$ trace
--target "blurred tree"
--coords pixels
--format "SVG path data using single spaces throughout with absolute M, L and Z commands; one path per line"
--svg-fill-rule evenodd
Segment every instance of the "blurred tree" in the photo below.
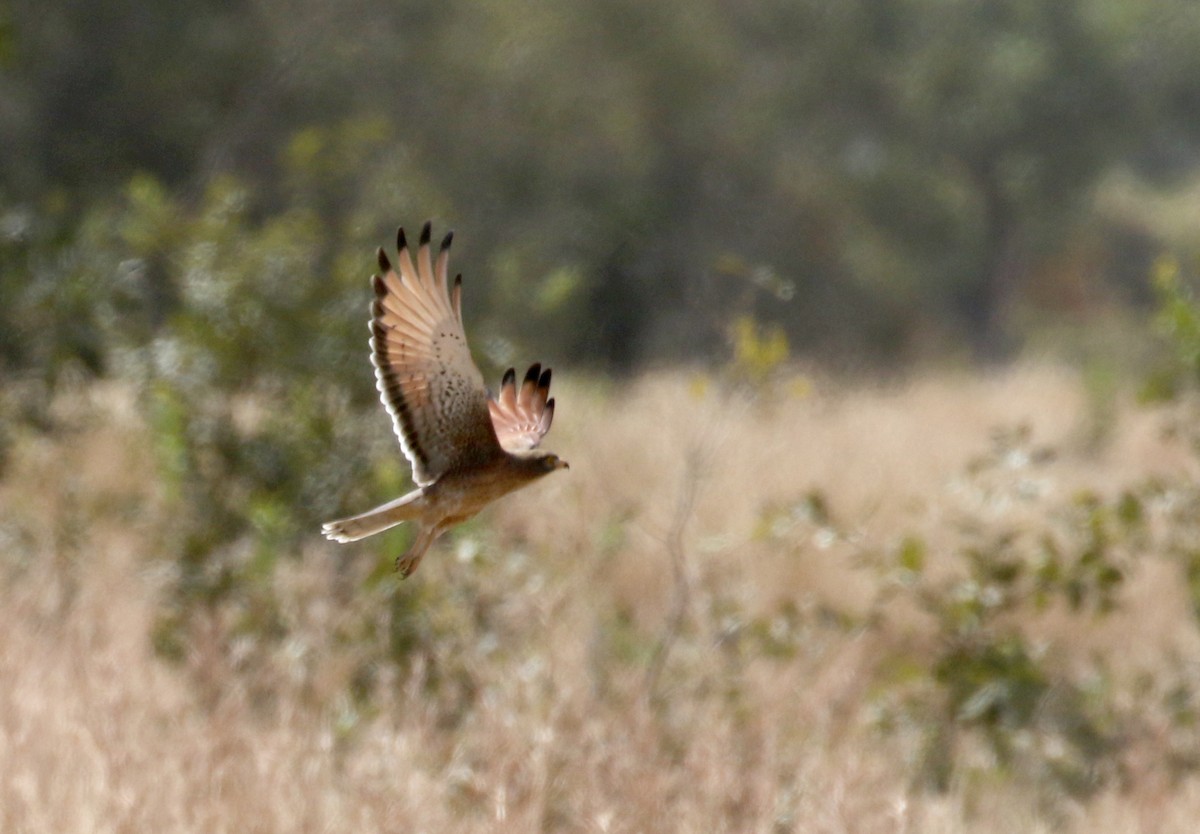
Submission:
M 925 257 L 945 257 L 929 250 L 929 244 L 957 244 L 966 261 L 955 265 L 955 274 L 937 276 L 931 283 L 934 292 L 950 293 L 981 349 L 992 354 L 1003 349 L 1004 314 L 1031 258 L 1055 252 L 1066 232 L 1087 212 L 1083 199 L 1107 166 L 1132 151 L 1146 135 L 1145 103 L 1123 70 L 1121 44 L 1129 42 L 1131 20 L 1102 15 L 1102 4 L 1083 2 L 1044 4 L 1022 0 L 987 4 L 914 1 L 891 20 L 889 64 L 893 71 L 882 76 L 888 104 L 883 134 L 908 147 L 912 167 L 926 172 L 927 196 L 915 195 L 916 212 L 889 212 L 887 196 L 867 203 L 873 213 L 885 212 L 898 235 L 925 249 Z M 938 227 L 959 226 L 949 239 Z M 905 185 L 916 185 L 911 173 L 904 172 Z
M 473 287 L 465 299 L 488 361 L 502 365 L 535 339 L 547 356 L 618 368 L 727 352 L 729 323 L 743 315 L 780 323 L 796 352 L 902 358 L 916 347 L 973 342 L 983 355 L 1004 350 L 1009 307 L 1029 294 L 1023 284 L 1091 222 L 1090 191 L 1104 174 L 1122 165 L 1164 182 L 1196 167 L 1200 8 L 1189 2 L 894 0 L 703 2 L 411 2 L 296 0 L 190 0 L 152 7 L 120 0 L 99 6 L 72 0 L 46 7 L 15 0 L 0 15 L 0 141 L 9 151 L 0 161 L 0 202 L 9 221 L 3 297 L 53 294 L 55 256 L 88 212 L 140 171 L 150 174 L 175 199 L 195 205 L 215 178 L 232 173 L 255 194 L 248 220 L 284 214 L 300 199 L 335 239 L 376 245 L 398 220 L 414 224 L 430 214 L 469 230 L 459 260 Z M 170 256 L 148 273 L 157 305 L 172 303 Z
M 1195 27 L 1197 10 L 1174 4 L 1140 4 L 1135 8 L 1089 0 L 1047 4 L 1017 0 L 989 3 L 908 0 L 894 3 L 843 3 L 834 11 L 819 3 L 761 4 L 753 35 L 766 47 L 757 51 L 777 79 L 767 110 L 778 114 L 780 182 L 798 205 L 823 198 L 839 284 L 860 289 L 889 326 L 880 331 L 884 347 L 900 347 L 915 329 L 950 325 L 986 355 L 1003 351 L 1005 317 L 1033 262 L 1055 253 L 1078 224 L 1087 221 L 1089 191 L 1107 169 L 1152 144 L 1184 88 L 1195 89 L 1172 72 L 1151 82 L 1142 70 L 1143 53 L 1167 26 Z

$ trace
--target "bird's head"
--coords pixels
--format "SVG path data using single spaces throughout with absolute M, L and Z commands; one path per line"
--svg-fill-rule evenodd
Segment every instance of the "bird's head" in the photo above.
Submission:
M 546 453 L 542 460 L 542 465 L 548 473 L 560 469 L 569 469 L 569 464 L 554 453 Z
M 569 469 L 569 464 L 554 453 L 538 449 L 513 453 L 513 456 L 522 461 L 535 476 L 545 475 L 560 469 Z

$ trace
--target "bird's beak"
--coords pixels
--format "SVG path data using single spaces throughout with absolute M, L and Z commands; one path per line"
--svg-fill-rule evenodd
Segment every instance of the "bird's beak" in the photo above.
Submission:
M 558 468 L 565 469 L 570 469 L 569 463 L 564 460 L 559 459 L 558 464 Z

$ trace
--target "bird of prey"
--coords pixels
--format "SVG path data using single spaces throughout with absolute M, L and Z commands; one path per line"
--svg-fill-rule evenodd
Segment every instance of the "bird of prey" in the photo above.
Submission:
M 448 253 L 454 232 L 445 235 L 435 262 L 430 251 L 431 223 L 424 224 L 414 265 L 402 227 L 397 234 L 398 261 L 394 267 L 381 247 L 377 252 L 381 274 L 374 275 L 370 347 L 381 400 L 390 415 L 417 488 L 408 494 L 356 516 L 329 522 L 322 527 L 324 535 L 337 542 L 356 541 L 409 520 L 417 525 L 412 546 L 396 560 L 396 568 L 404 579 L 413 573 L 431 544 L 447 529 L 474 516 L 489 503 L 569 464 L 554 454 L 537 448 L 552 423 L 555 401 L 548 396 L 552 372 L 534 363 L 518 388 L 513 368 L 504 375 L 497 397 L 490 395 L 469 351 L 461 315 L 461 274 L 450 285 L 447 279 Z

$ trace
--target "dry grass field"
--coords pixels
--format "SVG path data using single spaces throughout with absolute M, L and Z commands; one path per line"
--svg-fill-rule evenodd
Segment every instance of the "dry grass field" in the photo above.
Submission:
M 55 406 L 65 429 L 49 438 L 24 431 L 13 437 L 0 486 L 0 831 L 28 834 L 79 832 L 956 832 L 1186 832 L 1200 819 L 1195 728 L 1162 705 L 1189 706 L 1200 677 L 1200 636 L 1185 575 L 1170 552 L 1172 489 L 1151 487 L 1135 531 L 1079 513 L 1079 506 L 1107 505 L 1142 484 L 1186 484 L 1200 479 L 1200 458 L 1163 430 L 1171 415 L 1122 398 L 1100 405 L 1073 371 L 1035 364 L 985 376 L 937 375 L 888 386 L 814 381 L 810 389 L 751 399 L 679 373 L 644 376 L 631 389 L 561 380 L 560 411 L 548 445 L 571 462 L 571 469 L 507 500 L 438 545 L 412 580 L 367 582 L 377 544 L 337 546 L 314 535 L 276 579 L 289 634 L 270 654 L 225 643 L 219 616 L 176 663 L 157 657 L 151 638 L 172 559 L 163 549 L 170 523 L 145 426 L 120 389 L 98 388 Z M 1051 600 L 996 614 L 985 630 L 1017 635 L 1048 683 L 1028 721 L 998 728 L 1013 750 L 1006 760 L 980 739 L 982 686 L 937 733 L 904 715 L 938 714 L 939 693 L 957 686 L 953 664 L 938 666 L 948 629 L 917 590 L 959 581 L 966 553 L 1046 553 L 1051 539 L 1065 555 L 1099 547 L 1124 575 L 1113 609 Z M 364 683 L 352 623 L 391 628 L 397 600 L 421 612 L 406 669 L 379 665 Z M 1074 700 L 1058 696 L 1069 683 L 1108 741 L 1096 746 L 1096 777 L 1077 790 L 1055 779 Z M 952 759 L 939 786 L 930 759 Z

